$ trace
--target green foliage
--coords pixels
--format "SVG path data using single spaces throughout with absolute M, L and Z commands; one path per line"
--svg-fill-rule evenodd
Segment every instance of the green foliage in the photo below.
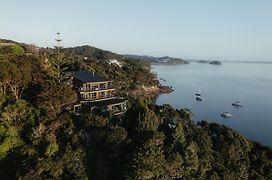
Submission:
M 0 158 L 2 158 L 6 156 L 9 151 L 24 144 L 24 142 L 21 137 L 21 136 L 24 131 L 25 126 L 28 124 L 34 124 L 36 119 L 39 114 L 39 111 L 34 108 L 28 103 L 26 101 L 20 100 L 15 103 L 4 108 L 4 109 L 1 114 L 0 119 Z
M 161 147 L 158 145 L 151 139 L 143 144 L 138 146 L 135 151 L 132 161 L 129 165 L 129 171 L 127 172 L 126 179 L 140 179 L 138 180 L 147 179 L 159 179 L 165 175 L 164 170 L 165 158 Z
M 124 128 L 120 127 L 117 127 L 119 128 L 114 129 L 107 134 L 107 138 L 105 138 L 105 143 L 109 145 L 116 145 L 120 144 L 123 140 L 124 141 L 127 135 L 127 133 Z
M 250 141 L 237 132 L 224 126 L 203 121 L 196 124 L 191 120 L 192 114 L 188 109 L 177 110 L 168 105 L 159 106 L 153 105 L 151 99 L 144 97 L 129 96 L 143 86 L 157 85 L 156 76 L 150 72 L 149 64 L 139 61 L 124 58 L 120 55 L 87 46 L 75 48 L 64 49 L 56 65 L 56 53 L 51 49 L 39 49 L 24 45 L 27 54 L 17 45 L 13 48 L 0 48 L 0 177 L 4 179 L 119 179 L 215 179 L 272 179 L 272 149 Z M 103 116 L 87 113 L 79 117 L 69 110 L 77 99 L 76 95 L 71 86 L 60 73 L 66 68 L 70 70 L 81 70 L 94 71 L 111 79 L 115 80 L 115 85 L 119 95 L 126 95 L 129 100 L 129 108 L 124 117 L 113 117 L 109 114 Z M 106 61 L 109 59 L 116 59 L 123 63 L 122 67 L 111 65 Z M 46 59 L 51 59 L 47 63 Z
M 45 155 L 49 157 L 51 156 L 59 150 L 59 146 L 55 141 L 54 143 L 50 143 L 46 149 Z
M 52 115 L 56 114 L 60 112 L 62 107 L 70 104 L 76 101 L 77 99 L 76 94 L 72 89 L 70 85 L 64 82 L 65 83 L 59 83 L 55 80 L 54 79 L 46 81 L 43 85 L 42 83 L 42 89 L 39 95 L 39 99 L 38 102 L 40 107 L 46 110 L 46 112 Z
M 0 83 L 3 95 L 4 94 L 5 95 L 9 89 L 11 91 L 16 100 L 20 99 L 24 91 L 31 82 L 32 80 L 32 67 L 33 69 L 32 63 L 33 59 L 32 59 L 27 56 L 12 56 L 6 61 L 2 62 L 1 66 L 0 67 Z
M 199 164 L 199 159 L 197 154 L 198 150 L 198 148 L 197 144 L 193 141 L 186 147 L 185 154 L 185 159 L 184 157 L 185 167 L 186 174 L 187 176 L 189 175 L 190 177 L 190 174 L 195 174 L 196 170 L 197 171 Z
M 10 128 L 6 130 L 4 136 L 2 136 L 3 139 L 0 145 L 0 159 L 1 159 L 6 156 L 8 152 L 12 149 L 16 147 L 18 147 L 24 144 L 23 140 L 17 135 L 18 131 L 14 128 Z
M 127 95 L 131 94 L 130 91 L 142 88 L 144 86 L 153 86 L 158 85 L 158 81 L 156 79 L 156 75 L 150 72 L 150 65 L 144 61 L 140 61 L 123 57 L 123 56 L 112 53 L 108 51 L 104 51 L 90 46 L 80 46 L 82 47 L 68 48 L 62 50 L 65 57 L 65 63 L 69 70 L 82 70 L 93 71 L 104 76 L 114 80 L 115 86 L 118 91 L 117 92 L 123 95 Z M 124 65 L 122 67 L 111 65 L 107 61 L 111 59 L 116 59 Z
M 26 52 L 24 50 L 20 45 L 16 44 L 8 44 L 6 45 L 0 46 L 0 55 L 7 54 L 22 55 Z
M 25 53 L 24 50 L 20 45 L 16 44 L 11 46 L 12 50 L 12 52 L 16 55 L 23 55 Z
M 161 122 L 159 118 L 157 117 L 156 113 L 149 108 L 147 106 L 145 101 L 141 100 L 137 100 L 132 104 L 132 108 L 128 111 L 126 116 L 127 116 L 124 121 L 124 125 L 126 129 L 131 135 L 141 133 L 151 133 L 157 130 L 159 125 Z
M 85 126 L 94 127 L 103 127 L 107 125 L 108 123 L 109 125 L 109 121 L 107 117 L 99 116 L 100 115 L 85 114 L 84 118 L 83 116 Z
M 147 108 L 143 108 L 145 109 L 142 109 L 138 116 L 136 120 L 136 132 L 140 133 L 146 131 L 155 131 L 158 127 L 160 123 L 160 121 L 154 112 Z
M 178 123 L 177 126 L 174 131 L 173 136 L 174 143 L 181 145 L 185 142 L 185 137 L 183 128 L 181 123 Z

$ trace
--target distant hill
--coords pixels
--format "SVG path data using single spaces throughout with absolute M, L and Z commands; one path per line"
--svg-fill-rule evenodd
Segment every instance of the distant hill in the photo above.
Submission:
M 98 48 L 88 45 L 84 45 L 82 46 L 70 47 L 64 48 L 60 51 L 67 55 L 68 55 L 71 57 L 75 57 L 83 59 L 86 61 L 101 61 L 116 60 L 122 63 L 123 63 L 127 60 L 140 61 L 140 62 L 144 67 L 148 67 L 150 66 L 150 62 L 148 61 L 146 61 L 141 58 L 133 57 L 129 57 L 122 55 L 106 50 Z M 55 50 L 51 48 L 42 48 L 41 47 L 42 51 L 52 54 Z
M 146 56 L 134 55 L 123 55 L 126 57 L 135 59 L 139 59 L 145 61 L 147 61 L 151 63 L 155 63 L 168 64 L 188 64 L 189 62 L 181 58 L 175 58 L 167 56 L 161 57 Z
M 0 44 L 9 43 L 14 44 L 15 43 L 19 43 L 12 40 L 4 39 L 0 39 Z
M 30 54 L 38 56 L 40 48 L 33 44 L 20 43 L 12 40 L 2 39 L 0 39 L 0 56 L 6 54 L 11 54 L 22 55 L 26 53 L 26 54 Z
M 0 55 L 7 54 L 12 54 L 21 55 L 25 52 L 24 48 L 17 43 L 13 41 L 8 40 L 4 40 L 0 39 Z
M 115 59 L 119 60 L 123 59 L 123 56 L 109 51 L 100 49 L 92 46 L 86 45 L 82 46 L 80 46 L 74 47 L 64 48 L 62 51 L 69 54 L 80 55 L 85 57 L 88 59 L 102 60 L 103 59 Z

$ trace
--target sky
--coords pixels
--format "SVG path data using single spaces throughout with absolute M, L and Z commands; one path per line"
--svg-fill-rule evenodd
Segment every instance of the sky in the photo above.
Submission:
M 131 54 L 157 56 L 167 56 L 178 57 L 188 59 L 209 59 L 239 61 L 272 61 L 272 0 L 167 0 L 107 0 L 0 0 L 0 38 L 10 39 L 21 42 L 30 43 L 45 47 L 53 47 L 55 43 L 56 32 L 61 32 L 63 46 L 68 47 L 82 45 L 90 45 L 122 54 Z

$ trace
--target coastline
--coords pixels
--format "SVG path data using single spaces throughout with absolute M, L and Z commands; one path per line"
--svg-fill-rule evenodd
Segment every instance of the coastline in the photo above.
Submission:
M 173 86 L 165 86 L 161 85 L 159 86 L 145 87 L 143 88 L 145 93 L 148 94 L 152 94 L 156 95 L 170 93 L 174 91 L 172 87 Z
M 145 86 L 139 89 L 132 91 L 132 94 L 137 96 L 138 95 L 144 95 L 142 94 L 147 95 L 155 96 L 157 95 L 170 93 L 174 91 L 175 90 L 171 87 L 173 86 L 166 86 L 161 85 L 157 86 L 153 86 L 145 87 Z

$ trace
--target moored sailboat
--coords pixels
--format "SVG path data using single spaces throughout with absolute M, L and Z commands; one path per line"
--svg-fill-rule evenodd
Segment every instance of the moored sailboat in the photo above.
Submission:
M 231 116 L 233 115 L 228 112 L 224 112 L 220 115 L 223 117 L 228 118 L 233 117 Z

